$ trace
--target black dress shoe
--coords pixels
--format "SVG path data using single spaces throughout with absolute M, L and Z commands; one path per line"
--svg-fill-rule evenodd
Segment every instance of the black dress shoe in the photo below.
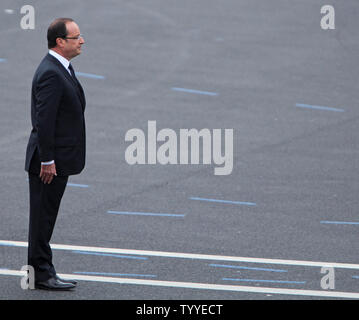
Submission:
M 55 279 L 60 281 L 64 283 L 70 283 L 74 285 L 77 285 L 77 281 L 72 279 L 66 279 L 60 278 L 56 273 L 55 278 Z
M 62 282 L 57 279 L 54 277 L 42 282 L 35 282 L 35 287 L 36 289 L 53 290 L 61 291 L 68 290 L 75 288 L 75 285 L 70 283 L 66 283 Z

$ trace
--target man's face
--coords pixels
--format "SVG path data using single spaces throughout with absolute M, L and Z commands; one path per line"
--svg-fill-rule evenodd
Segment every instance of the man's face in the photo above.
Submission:
M 83 38 L 78 36 L 80 36 L 80 30 L 78 26 L 75 22 L 68 22 L 67 24 L 66 22 L 67 32 L 67 36 L 65 42 L 64 41 L 63 52 L 64 56 L 69 60 L 75 57 L 81 53 L 81 47 L 85 42 Z

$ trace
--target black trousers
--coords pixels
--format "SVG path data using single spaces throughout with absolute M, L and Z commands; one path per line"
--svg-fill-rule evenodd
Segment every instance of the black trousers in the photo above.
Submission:
M 60 205 L 61 200 L 65 190 L 68 179 L 68 176 L 55 176 L 50 184 L 44 184 L 40 179 L 38 174 L 29 173 L 30 207 L 29 231 L 28 240 L 28 265 L 30 265 L 34 268 L 35 274 L 35 281 L 45 281 L 57 274 L 52 263 L 52 251 L 49 243 L 53 232 Z

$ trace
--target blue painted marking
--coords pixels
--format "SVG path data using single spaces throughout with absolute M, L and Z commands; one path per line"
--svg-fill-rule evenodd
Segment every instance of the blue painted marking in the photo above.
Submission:
M 0 58 L 0 62 L 6 62 L 7 60 L 3 58 Z
M 279 272 L 288 272 L 287 270 L 279 269 L 262 268 L 252 267 L 239 266 L 227 265 L 213 264 L 209 264 L 209 266 L 216 267 L 227 268 L 240 269 L 253 270 L 262 271 Z
M 353 225 L 359 225 L 359 222 L 353 222 L 337 221 L 320 221 L 320 223 L 327 224 L 340 224 L 344 225 L 342 224 Z
M 114 277 L 121 276 L 139 277 L 157 277 L 156 275 L 146 274 L 136 274 L 118 273 L 113 273 L 95 272 L 74 272 L 74 274 L 92 275 L 96 275 L 111 276 L 116 276 Z
M 140 212 L 136 212 L 118 211 L 106 211 L 111 214 L 124 215 L 135 215 L 152 216 L 156 216 L 173 217 L 183 217 L 186 215 L 182 214 L 178 214 L 160 213 Z
M 359 276 L 352 276 L 352 278 L 357 279 L 359 279 Z
M 190 89 L 174 87 L 173 86 L 172 90 L 177 91 L 191 93 L 200 94 L 204 95 L 217 96 L 218 94 L 214 92 L 203 91 Z
M 216 199 L 212 199 L 196 197 L 190 197 L 191 200 L 207 201 L 212 202 L 224 203 L 231 204 L 236 204 L 252 206 L 256 206 L 256 203 L 248 202 L 236 201 L 222 200 Z
M 146 257 L 130 256 L 114 254 L 102 253 L 91 252 L 85 251 L 72 251 L 75 253 L 83 254 L 87 255 L 91 255 L 106 256 L 120 258 L 134 259 L 141 260 L 147 260 L 148 258 Z
M 222 278 L 222 280 L 235 281 L 255 282 L 259 282 L 274 283 L 279 283 L 296 284 L 304 284 L 307 282 L 303 281 L 293 281 L 275 280 L 268 280 L 250 279 L 246 279 L 228 278 Z
M 297 103 L 296 106 L 298 107 L 314 109 L 319 110 L 331 111 L 340 112 L 344 112 L 344 109 L 334 108 L 330 107 L 318 106 L 305 104 L 301 104 Z
M 76 76 L 85 77 L 95 79 L 105 79 L 105 77 L 104 76 L 92 74 L 80 72 L 75 72 Z
M 71 183 L 67 183 L 67 186 L 70 186 L 84 188 L 88 188 L 89 186 L 90 185 L 79 184 Z

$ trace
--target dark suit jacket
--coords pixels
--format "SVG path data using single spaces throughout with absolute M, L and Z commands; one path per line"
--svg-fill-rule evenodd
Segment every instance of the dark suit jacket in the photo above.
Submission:
M 69 73 L 57 59 L 48 53 L 41 62 L 34 75 L 32 85 L 31 108 L 31 115 L 32 129 L 27 147 L 26 153 L 25 170 L 39 175 L 40 169 L 40 162 L 55 160 L 57 175 L 62 176 L 72 175 L 80 173 L 85 165 L 85 152 L 86 148 L 85 133 L 85 123 L 84 114 L 86 102 L 82 86 L 77 79 L 72 77 Z

